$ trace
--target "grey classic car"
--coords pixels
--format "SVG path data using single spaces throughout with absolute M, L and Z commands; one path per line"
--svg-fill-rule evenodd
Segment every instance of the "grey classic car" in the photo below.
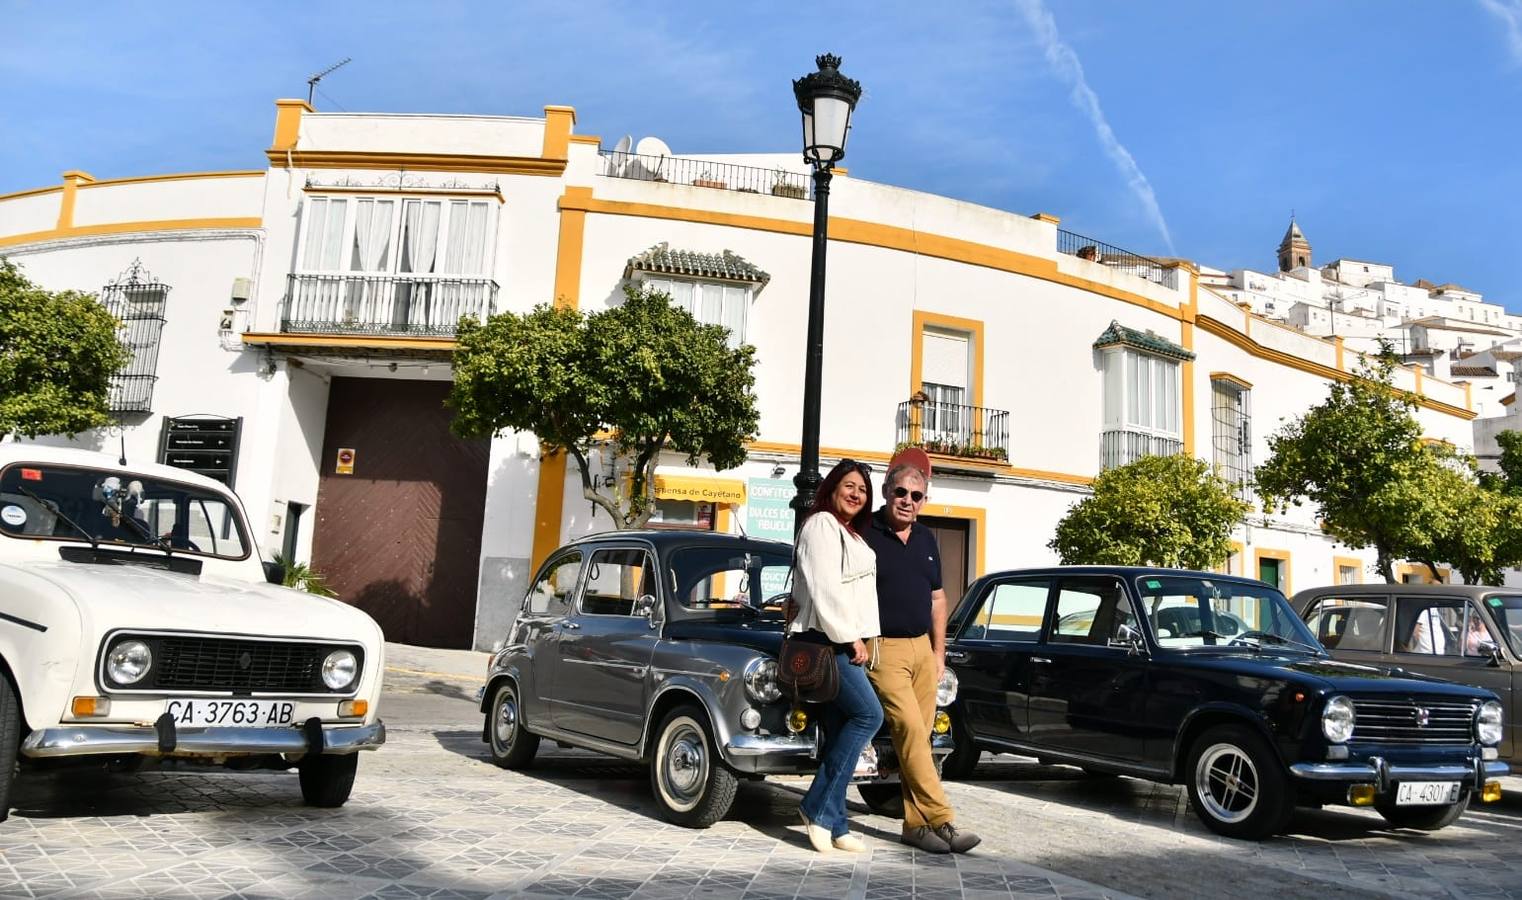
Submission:
M 792 547 L 784 543 L 702 532 L 630 531 L 592 535 L 558 549 L 539 569 L 502 647 L 493 656 L 481 698 L 485 740 L 495 763 L 508 769 L 530 766 L 542 738 L 648 764 L 654 796 L 667 820 L 690 827 L 707 827 L 726 815 L 742 779 L 813 771 L 822 739 L 813 707 L 795 708 L 776 686 L 776 662 Z M 863 755 L 855 779 L 862 796 L 873 808 L 891 813 L 899 794 L 891 743 L 883 731 Z M 939 759 L 951 750 L 949 717 L 939 712 L 932 744 Z M 948 706 L 955 697 L 954 675 L 941 683 L 937 703 Z
M 1339 660 L 1399 668 L 1411 672 L 1493 690 L 1503 704 L 1507 726 L 1499 750 L 1500 758 L 1522 763 L 1522 601 L 1522 589 L 1464 585 L 1362 584 L 1314 588 L 1297 593 L 1291 603 L 1325 647 Z

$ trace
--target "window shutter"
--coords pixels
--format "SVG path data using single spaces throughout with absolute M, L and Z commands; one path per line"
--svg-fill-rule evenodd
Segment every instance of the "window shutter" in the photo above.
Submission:
M 922 333 L 922 358 L 921 381 L 965 389 L 969 382 L 969 357 L 970 341 L 967 335 L 927 330 Z

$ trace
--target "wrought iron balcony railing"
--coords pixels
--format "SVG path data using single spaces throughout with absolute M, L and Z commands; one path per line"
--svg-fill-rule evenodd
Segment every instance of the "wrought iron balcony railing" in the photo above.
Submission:
M 674 157 L 653 156 L 613 151 L 601 151 L 603 176 L 668 183 L 802 199 L 811 199 L 811 182 L 806 174 L 789 171 Z
M 918 446 L 932 453 L 988 461 L 1007 462 L 1009 458 L 1009 411 L 913 399 L 898 404 L 896 440 L 900 446 Z
M 1101 432 L 1101 469 L 1108 469 L 1128 464 L 1146 456 L 1165 456 L 1181 453 L 1183 446 L 1182 441 L 1174 437 L 1127 429 L 1112 429 Z
M 483 320 L 494 312 L 498 284 L 490 278 L 408 274 L 323 273 L 290 275 L 281 313 L 282 332 L 388 335 L 393 334 L 451 337 L 456 333 L 457 323 L 463 315 Z
M 1178 286 L 1178 270 L 1177 266 L 1148 257 L 1062 229 L 1058 229 L 1058 252 L 1090 260 L 1176 290 Z

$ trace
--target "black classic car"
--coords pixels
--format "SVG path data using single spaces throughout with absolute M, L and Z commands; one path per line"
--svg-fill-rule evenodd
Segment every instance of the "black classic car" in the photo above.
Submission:
M 955 750 L 942 769 L 949 778 L 968 775 L 983 750 L 1021 754 L 1098 773 L 1123 774 L 1185 785 L 1194 811 L 1209 829 L 1227 836 L 1260 840 L 1285 828 L 1296 805 L 1347 804 L 1372 807 L 1394 826 L 1434 829 L 1453 823 L 1473 799 L 1498 800 L 1508 766 L 1496 759 L 1503 732 L 1501 706 L 1491 691 L 1331 659 L 1280 593 L 1262 582 L 1212 573 L 1132 567 L 1063 567 L 1002 572 L 985 576 L 970 586 L 949 623 L 948 664 L 959 675 L 959 693 L 951 709 Z
M 542 737 L 650 765 L 653 793 L 665 817 L 683 826 L 706 827 L 726 815 L 741 779 L 813 771 L 822 739 L 813 707 L 796 708 L 777 687 L 776 668 L 792 549 L 788 544 L 721 534 L 674 531 L 627 531 L 592 535 L 558 549 L 541 565 L 502 647 L 493 656 L 481 698 L 484 737 L 498 766 L 518 769 L 530 765 Z M 863 755 L 854 781 L 873 808 L 890 809 L 899 793 L 890 739 L 883 731 Z M 939 760 L 951 751 L 949 716 L 942 710 L 931 742 Z M 955 696 L 954 675 L 943 679 L 937 701 L 947 706 Z
M 1500 758 L 1514 763 L 1522 760 L 1522 614 L 1522 589 L 1484 586 L 1395 584 L 1378 583 L 1314 588 L 1297 593 L 1291 603 L 1333 657 L 1348 662 L 1387 666 L 1492 690 L 1502 701 L 1507 725 L 1499 750 Z

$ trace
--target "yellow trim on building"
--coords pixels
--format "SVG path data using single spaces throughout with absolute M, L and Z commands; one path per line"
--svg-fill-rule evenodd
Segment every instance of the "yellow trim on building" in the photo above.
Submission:
M 715 517 L 715 524 L 714 529 L 716 533 L 725 534 L 732 534 L 734 506 L 730 504 L 725 503 L 716 505 L 714 513 Z
M 1465 395 L 1465 403 L 1467 409 L 1473 410 L 1472 391 L 1472 382 L 1465 381 L 1463 384 Z
M 1422 366 L 1418 364 L 1412 364 L 1411 368 L 1414 376 L 1414 392 L 1419 395 L 1422 393 L 1424 370 Z
M 1092 484 L 1094 477 L 1066 473 L 999 465 L 992 470 L 999 474 L 1085 486 Z M 822 446 L 819 451 L 822 459 L 837 459 L 849 458 L 871 463 L 887 464 L 891 459 L 891 454 L 876 451 Z M 748 451 L 767 453 L 799 454 L 801 450 L 800 444 L 759 440 L 745 444 Z M 954 460 L 960 464 L 972 465 L 977 461 L 932 454 L 932 462 L 936 459 Z
M 311 169 L 399 169 L 444 172 L 465 172 L 559 177 L 565 170 L 566 160 L 529 157 L 353 151 L 288 150 L 272 149 L 266 152 L 271 165 L 283 168 L 287 166 Z
M 1257 578 L 1261 572 L 1261 562 L 1267 558 L 1282 561 L 1281 575 L 1283 581 L 1278 587 L 1283 594 L 1288 596 L 1292 593 L 1291 570 L 1291 555 L 1289 551 L 1254 547 L 1254 570 L 1248 577 Z
M 190 172 L 96 180 L 89 183 L 82 183 L 78 186 L 83 189 L 146 183 L 165 182 L 187 180 L 256 177 L 262 177 L 266 174 L 265 170 L 228 170 L 222 171 Z
M 242 336 L 243 343 L 250 346 L 323 347 L 346 349 L 404 350 L 413 351 L 454 351 L 457 342 L 452 338 L 400 337 L 383 335 L 326 334 L 279 332 L 245 332 Z
M 534 534 L 531 559 L 531 568 L 536 571 L 553 551 L 560 545 L 568 456 L 564 451 L 541 455 L 535 499 L 535 511 Z
M 0 248 L 46 241 L 113 234 L 209 229 L 254 229 L 262 226 L 262 219 L 255 217 L 160 220 L 99 224 L 72 227 L 0 237 Z
M 1362 584 L 1365 567 L 1364 561 L 1357 557 L 1333 555 L 1332 560 L 1332 576 L 1334 584 L 1342 584 L 1341 577 L 1341 570 L 1345 567 L 1350 567 L 1354 570 L 1355 580 L 1353 584 Z
M 275 103 L 277 108 L 277 115 L 271 148 L 271 152 L 293 150 L 298 145 L 301 118 L 304 113 L 315 112 L 312 106 L 303 99 L 277 99 Z
M 79 170 L 69 170 L 62 174 L 62 192 L 56 229 L 62 231 L 72 228 L 78 188 L 83 184 L 88 184 L 94 181 L 93 176 L 86 172 Z
M 1333 340 L 1335 348 L 1335 367 L 1340 371 L 1346 371 L 1344 339 L 1340 336 L 1333 336 Z
M 0 202 L 10 200 L 59 192 L 63 191 L 63 184 L 31 189 L 8 193 L 0 194 Z
M 544 106 L 545 122 L 541 156 L 545 159 L 564 160 L 568 158 L 568 149 L 571 132 L 576 120 L 575 108 L 567 106 Z
M 975 549 L 973 578 L 980 577 L 986 573 L 987 515 L 984 508 L 940 504 L 928 499 L 919 514 L 937 517 L 961 519 L 971 522 L 973 528 Z
M 601 147 L 601 136 L 572 134 L 568 139 L 569 143 L 580 144 L 584 144 Z
M 1392 573 L 1397 583 L 1412 583 L 1423 584 L 1448 583 L 1452 573 L 1451 568 L 1442 566 L 1437 567 L 1442 582 L 1433 582 L 1432 577 L 1432 572 L 1425 563 L 1408 563 L 1393 564 Z M 1419 576 L 1420 581 L 1404 582 L 1405 575 Z
M 966 333 L 972 342 L 970 384 L 971 406 L 984 407 L 983 379 L 985 346 L 985 326 L 982 320 L 954 316 L 925 310 L 915 309 L 912 314 L 911 354 L 909 397 L 922 390 L 923 354 L 923 335 L 926 328 Z
M 1037 212 L 1029 217 L 1039 221 L 1055 225 L 1060 225 L 1060 217 L 1044 212 Z
M 1211 381 L 1225 381 L 1243 390 L 1251 390 L 1253 385 L 1245 379 L 1224 371 L 1216 371 L 1210 373 L 1209 377 Z
M 1237 569 L 1242 569 L 1245 565 L 1245 548 L 1242 542 L 1234 541 L 1229 541 L 1229 545 L 1231 550 L 1226 561 L 1223 565 L 1223 574 L 1234 575 L 1244 575 L 1247 573 L 1240 571 L 1232 571 L 1231 559 L 1233 554 L 1238 561 Z

